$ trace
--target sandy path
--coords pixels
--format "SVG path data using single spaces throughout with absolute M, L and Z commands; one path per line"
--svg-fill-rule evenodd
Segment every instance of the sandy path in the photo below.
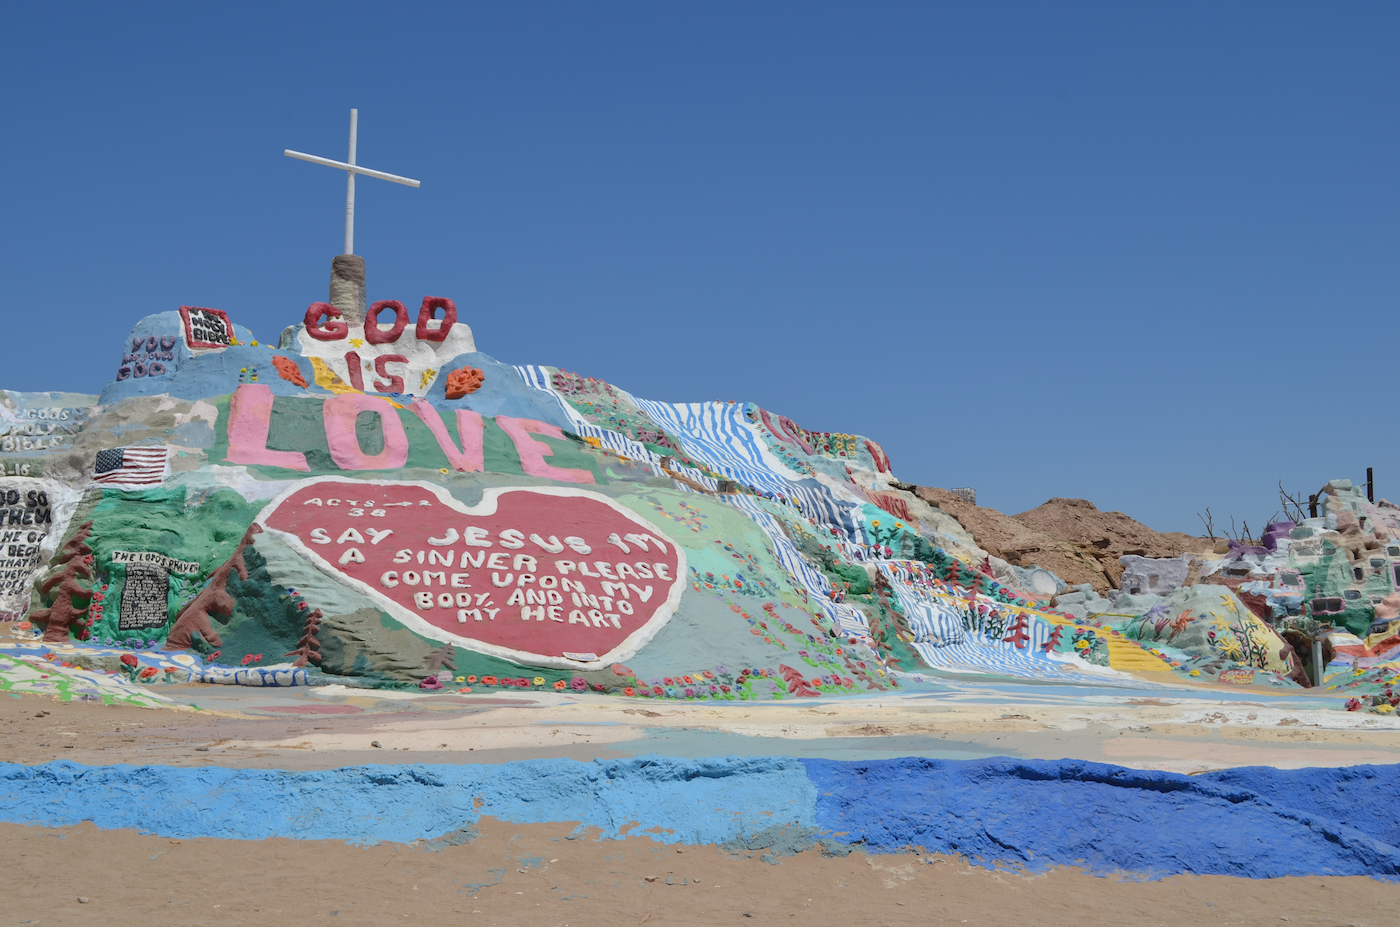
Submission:
M 1198 700 L 1128 699 L 1066 705 L 1007 702 L 992 704 L 912 698 L 857 699 L 752 705 L 648 704 L 613 698 L 526 694 L 478 699 L 433 697 L 386 698 L 371 694 L 338 695 L 303 689 L 274 700 L 265 695 L 244 710 L 211 712 L 61 702 L 35 697 L 0 697 L 0 760 L 31 764 L 63 758 L 95 766 L 117 762 L 272 767 L 299 770 L 384 762 L 491 763 L 543 757 L 610 758 L 655 753 L 674 756 L 777 755 L 854 759 L 917 755 L 946 758 L 1005 756 L 1045 759 L 1071 758 L 1190 773 L 1238 765 L 1270 765 L 1287 768 L 1400 762 L 1400 722 L 1377 716 L 1245 702 L 1214 704 Z
M 473 843 L 434 849 L 393 845 L 359 848 L 334 842 L 270 839 L 261 841 L 173 840 L 82 825 L 51 830 L 0 823 L 0 865 L 5 923 L 44 925 L 190 925 L 281 922 L 340 925 L 432 922 L 490 925 L 655 925 L 726 924 L 885 925 L 973 924 L 982 927 L 1067 927 L 1159 925 L 1387 925 L 1393 923 L 1400 887 L 1360 877 L 1253 880 L 1217 876 L 1172 878 L 1155 882 L 1121 881 L 1064 869 L 1033 877 L 983 870 L 951 857 L 915 855 L 824 857 L 814 850 L 773 863 L 708 847 L 669 848 L 643 837 L 601 842 L 572 836 L 567 825 L 513 825 L 483 818 Z

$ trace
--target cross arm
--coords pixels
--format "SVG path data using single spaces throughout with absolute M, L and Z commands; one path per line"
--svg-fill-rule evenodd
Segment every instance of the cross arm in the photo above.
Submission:
M 284 155 L 313 163 L 329 166 L 372 177 L 415 187 L 421 186 L 419 181 L 350 164 L 290 150 L 284 150 Z

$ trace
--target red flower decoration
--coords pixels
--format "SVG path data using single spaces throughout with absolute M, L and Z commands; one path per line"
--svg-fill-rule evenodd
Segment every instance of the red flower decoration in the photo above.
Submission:
M 635 695 L 635 690 L 630 686 L 623 689 L 623 694 L 630 697 Z
M 137 666 L 138 661 L 134 654 L 127 653 L 123 653 L 119 659 L 122 664 L 131 667 Z

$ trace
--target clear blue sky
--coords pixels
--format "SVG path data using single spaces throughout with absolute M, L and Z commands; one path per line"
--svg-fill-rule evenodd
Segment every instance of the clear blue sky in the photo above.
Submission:
M 518 4 L 10 4 L 5 15 L 0 275 L 9 329 L 0 386 L 97 392 L 118 366 L 122 337 L 139 317 L 186 303 L 221 307 L 268 340 L 326 294 L 330 258 L 342 248 L 343 174 L 282 157 L 283 147 L 344 158 L 349 108 L 360 108 L 360 163 L 423 180 L 421 189 L 360 180 L 356 250 L 367 258 L 370 299 L 453 296 L 483 351 L 505 361 L 559 365 L 659 400 L 749 399 L 813 429 L 861 432 L 884 443 L 901 478 L 932 485 L 977 487 L 982 502 L 1015 513 L 1057 495 L 1086 497 L 1164 530 L 1196 530 L 1198 509 L 1261 523 L 1277 506 L 1276 481 L 1304 491 L 1375 465 L 1380 494 L 1400 500 L 1400 428 L 1396 427 L 1397 200 L 1400 4 L 1249 3 L 521 3 Z

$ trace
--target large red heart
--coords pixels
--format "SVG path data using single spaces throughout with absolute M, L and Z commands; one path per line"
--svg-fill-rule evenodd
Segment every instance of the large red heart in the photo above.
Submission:
M 574 488 L 486 489 L 479 505 L 468 509 L 438 486 L 419 482 L 349 481 L 332 477 L 303 481 L 274 499 L 257 520 L 266 529 L 277 533 L 329 574 L 366 595 L 415 632 L 466 648 L 520 662 L 595 670 L 634 655 L 674 613 L 685 585 L 686 563 L 683 551 L 651 524 L 602 494 Z

